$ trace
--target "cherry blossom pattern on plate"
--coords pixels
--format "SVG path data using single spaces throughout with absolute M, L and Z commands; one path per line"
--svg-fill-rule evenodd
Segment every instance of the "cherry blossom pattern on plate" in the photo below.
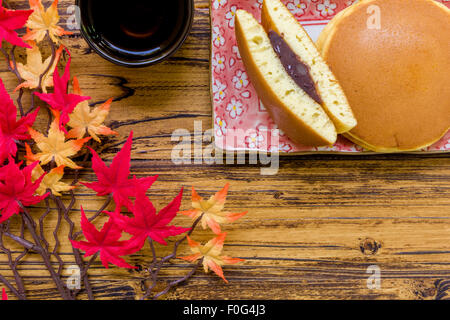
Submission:
M 336 4 L 329 0 L 325 0 L 321 3 L 317 4 L 317 9 L 322 17 L 327 17 L 331 16 L 335 14 L 335 10 L 337 6 Z
M 216 116 L 215 123 L 215 131 L 217 135 L 217 136 L 221 137 L 225 135 L 227 131 L 227 122 L 223 119 L 220 117 Z
M 241 70 L 238 70 L 232 80 L 233 83 L 235 88 L 238 89 L 246 88 L 247 87 L 249 83 L 248 76 L 246 72 Z
M 292 145 L 291 145 L 288 143 L 281 143 L 279 146 L 280 153 L 281 152 L 291 152 L 293 149 Z
M 281 143 L 278 145 L 270 145 L 268 149 L 269 152 L 282 152 L 287 153 L 292 152 L 293 148 L 289 143 L 287 143 L 283 142 L 285 143 Z
M 240 96 L 246 99 L 250 99 L 251 97 L 252 96 L 250 91 L 248 90 L 242 92 L 241 91 Z
M 220 101 L 224 100 L 226 96 L 226 92 L 227 86 L 226 84 L 222 83 L 217 79 L 215 79 L 213 85 L 213 96 L 215 101 Z
M 245 138 L 245 142 L 247 147 L 252 150 L 258 149 L 264 140 L 264 136 L 258 132 L 252 132 Z
M 221 55 L 220 53 L 216 53 L 212 60 L 212 64 L 215 73 L 219 73 L 225 69 L 225 67 L 226 57 Z
M 231 28 L 234 28 L 235 26 L 235 18 L 236 14 L 237 6 L 231 6 L 230 10 L 226 13 L 225 17 L 228 22 L 228 26 Z
M 426 148 L 422 151 L 446 151 L 450 150 L 450 131 L 448 131 L 441 140 L 430 146 Z
M 239 61 L 240 60 L 242 59 L 240 54 L 238 46 L 232 46 L 232 53 L 234 53 Z
M 215 47 L 219 47 L 224 46 L 225 42 L 225 38 L 223 35 L 223 29 L 218 27 L 219 26 L 215 26 L 214 28 L 213 26 L 213 31 L 212 40 Z
M 213 0 L 213 5 L 214 9 L 218 9 L 219 7 L 223 7 L 227 4 L 227 0 Z
M 261 123 L 256 126 L 257 131 L 258 131 L 262 132 L 271 130 L 271 134 L 275 136 L 281 137 L 285 137 L 286 136 L 284 132 L 280 129 L 279 129 L 277 124 L 273 123 L 270 127 L 270 128 L 263 123 Z M 268 122 L 270 123 L 269 120 Z M 271 122 L 273 122 L 272 120 Z
M 305 14 L 305 10 L 307 7 L 305 3 L 299 0 L 294 0 L 293 2 L 289 2 L 287 5 L 287 7 L 291 12 L 294 15 L 298 17 L 299 17 Z
M 261 9 L 263 4 L 263 0 L 256 0 L 255 4 L 254 5 L 256 8 Z
M 238 61 L 242 59 L 238 48 L 237 46 L 232 46 L 231 52 L 235 55 L 231 55 L 229 61 L 229 65 L 231 69 Z
M 242 102 L 238 100 L 234 97 L 232 97 L 226 108 L 226 111 L 228 111 L 230 118 L 235 119 L 243 114 L 243 106 Z
M 231 68 L 235 65 L 236 61 L 232 56 L 229 61 L 229 67 Z

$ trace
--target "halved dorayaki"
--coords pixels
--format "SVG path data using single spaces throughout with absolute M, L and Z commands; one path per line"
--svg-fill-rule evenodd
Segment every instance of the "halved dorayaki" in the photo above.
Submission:
M 261 17 L 261 23 L 270 37 L 280 37 L 291 50 L 295 54 L 295 58 L 303 62 L 309 68 L 309 74 L 315 85 L 315 91 L 320 98 L 319 102 L 335 125 L 337 133 L 343 133 L 348 131 L 355 127 L 357 123 L 344 92 L 336 78 L 324 60 L 313 42 L 307 33 L 296 19 L 282 2 L 278 0 L 264 0 Z M 283 59 L 282 52 L 280 59 Z
M 334 125 L 319 103 L 298 86 L 292 77 L 288 73 L 274 50 L 271 40 L 264 29 L 251 14 L 243 10 L 237 10 L 236 15 L 236 36 L 239 49 L 248 74 L 261 100 L 275 122 L 292 140 L 303 145 L 314 146 L 332 145 L 337 140 L 337 133 Z

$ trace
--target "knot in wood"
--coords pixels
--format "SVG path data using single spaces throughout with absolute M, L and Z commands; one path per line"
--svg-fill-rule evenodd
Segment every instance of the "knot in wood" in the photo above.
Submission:
M 381 243 L 379 242 L 378 242 L 372 238 L 367 238 L 360 242 L 360 249 L 363 254 L 368 255 L 372 255 L 376 254 L 381 247 Z

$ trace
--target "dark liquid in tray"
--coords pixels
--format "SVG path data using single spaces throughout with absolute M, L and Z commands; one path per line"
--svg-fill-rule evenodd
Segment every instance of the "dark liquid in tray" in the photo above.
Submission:
M 164 50 L 181 31 L 184 16 L 186 8 L 185 0 L 92 0 L 88 2 L 90 7 L 92 26 L 97 34 L 101 36 L 108 43 L 120 51 L 142 52 L 142 54 L 147 54 Z

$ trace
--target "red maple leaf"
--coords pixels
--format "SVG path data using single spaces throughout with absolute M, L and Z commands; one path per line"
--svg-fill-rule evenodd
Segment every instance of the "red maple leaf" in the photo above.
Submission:
M 128 179 L 130 172 L 131 149 L 133 132 L 131 132 L 126 142 L 121 150 L 117 154 L 109 167 L 104 163 L 96 152 L 90 148 L 92 155 L 92 167 L 97 177 L 98 181 L 90 183 L 86 182 L 81 184 L 97 192 L 98 197 L 112 194 L 117 207 L 126 206 L 127 208 L 131 208 L 132 204 L 129 198 L 134 197 L 139 193 L 147 191 L 156 180 L 158 176 L 152 176 L 152 177 Z
M 27 115 L 16 121 L 17 114 L 17 110 L 5 88 L 1 78 L 0 81 L 0 164 L 2 164 L 9 155 L 15 156 L 17 151 L 16 141 L 30 139 L 27 128 L 32 126 L 36 118 L 39 108 L 38 108 L 32 113 Z
M 2 300 L 8 300 L 8 297 L 4 288 L 2 290 Z
M 36 190 L 44 177 L 44 175 L 32 183 L 32 172 L 38 163 L 38 161 L 20 170 L 20 164 L 15 164 L 13 158 L 9 156 L 9 163 L 6 165 L 0 168 L 0 223 L 2 223 L 10 218 L 12 215 L 20 213 L 21 210 L 20 205 L 27 206 L 39 203 L 48 196 L 48 192 L 42 196 L 34 196 Z
M 130 240 L 122 241 L 118 240 L 122 237 L 122 230 L 114 223 L 111 217 L 104 225 L 99 232 L 94 225 L 88 221 L 82 207 L 81 208 L 81 227 L 84 235 L 87 241 L 75 241 L 71 240 L 72 246 L 85 251 L 85 257 L 88 257 L 100 252 L 100 259 L 105 268 L 108 268 L 110 263 L 123 268 L 136 268 L 126 263 L 124 259 L 120 257 L 131 254 L 139 250 L 132 246 Z
M 19 29 L 23 27 L 27 21 L 29 16 L 33 13 L 33 10 L 11 10 L 4 8 L 2 4 L 2 0 L 0 0 L 0 49 L 2 46 L 3 39 L 13 45 L 21 47 L 31 48 L 28 44 L 21 39 L 14 30 Z
M 70 68 L 71 60 L 70 55 L 67 63 L 62 77 L 60 77 L 59 72 L 57 66 L 53 74 L 54 92 L 52 93 L 41 93 L 35 92 L 35 94 L 42 100 L 50 105 L 52 109 L 57 110 L 61 112 L 60 117 L 60 129 L 66 132 L 64 126 L 68 123 L 70 119 L 69 115 L 73 112 L 74 108 L 81 102 L 91 99 L 90 97 L 77 95 L 78 94 L 68 94 L 68 85 L 70 78 Z
M 139 193 L 137 196 L 131 211 L 133 213 L 133 217 L 121 215 L 117 209 L 115 213 L 108 213 L 113 218 L 115 223 L 124 231 L 132 235 L 137 247 L 141 250 L 147 238 L 150 238 L 155 241 L 164 245 L 167 245 L 165 238 L 178 235 L 190 230 L 190 228 L 186 228 L 168 225 L 175 217 L 180 207 L 183 192 L 182 188 L 180 192 L 176 198 L 174 198 L 170 204 L 157 213 L 155 208 L 152 203 L 144 193 Z

